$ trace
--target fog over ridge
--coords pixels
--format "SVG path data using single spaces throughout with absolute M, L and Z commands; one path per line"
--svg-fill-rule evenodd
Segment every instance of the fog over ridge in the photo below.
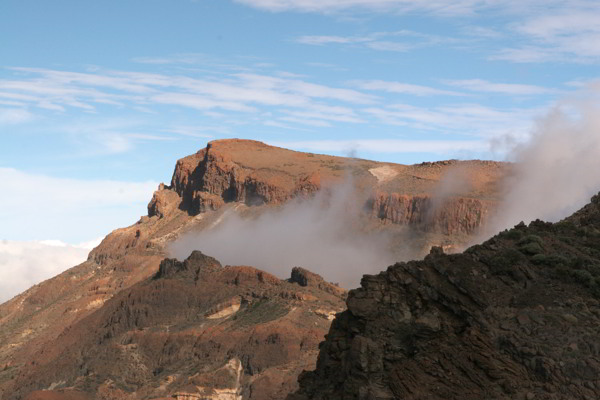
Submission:
M 365 230 L 368 217 L 364 211 L 366 197 L 357 190 L 350 179 L 343 183 L 320 191 L 310 198 L 293 200 L 276 209 L 268 210 L 254 219 L 245 219 L 234 213 L 227 215 L 221 223 L 214 228 L 183 236 L 169 246 L 171 255 L 180 259 L 186 258 L 192 250 L 198 249 L 220 260 L 223 264 L 236 265 L 251 265 L 271 273 L 281 278 L 288 278 L 292 267 L 302 266 L 322 275 L 326 280 L 336 282 L 345 287 L 355 287 L 364 273 L 376 273 L 396 260 L 390 248 L 392 239 L 388 233 Z

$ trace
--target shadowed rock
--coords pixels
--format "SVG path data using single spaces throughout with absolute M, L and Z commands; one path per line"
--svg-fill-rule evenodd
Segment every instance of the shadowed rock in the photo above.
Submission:
M 287 400 L 326 399 L 426 399 L 430 400 L 509 399 L 600 399 L 600 245 L 600 198 L 596 195 L 590 204 L 570 217 L 556 224 L 534 221 L 528 227 L 521 224 L 459 254 L 446 255 L 437 247 L 424 260 L 396 264 L 377 275 L 364 275 L 360 288 L 349 292 L 347 302 L 348 310 L 338 315 L 321 346 L 316 371 L 302 373 L 299 390 Z

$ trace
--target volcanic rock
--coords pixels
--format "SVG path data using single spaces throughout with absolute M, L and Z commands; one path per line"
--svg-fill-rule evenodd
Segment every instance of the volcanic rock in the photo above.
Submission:
M 459 254 L 446 255 L 437 247 L 422 261 L 395 264 L 379 275 L 364 275 L 360 288 L 348 292 L 347 310 L 337 316 L 321 346 L 316 370 L 300 375 L 300 389 L 287 400 L 336 399 L 585 399 L 600 398 L 600 238 L 600 196 L 595 196 L 590 204 L 572 216 L 556 224 L 534 221 L 528 226 L 521 224 Z

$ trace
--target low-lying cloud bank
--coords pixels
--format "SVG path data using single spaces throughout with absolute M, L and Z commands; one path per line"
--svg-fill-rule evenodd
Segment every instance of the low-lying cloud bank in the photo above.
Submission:
M 86 260 L 90 250 L 98 244 L 101 240 L 96 240 L 76 245 L 71 245 L 55 240 L 22 242 L 16 241 L 0 240 L 0 303 L 4 302 L 34 285 L 42 281 L 50 278 Z
M 365 198 L 356 191 L 351 181 L 328 190 L 324 190 L 309 199 L 291 201 L 275 211 L 266 212 L 254 219 L 243 219 L 234 213 L 225 216 L 221 224 L 211 229 L 188 235 L 170 245 L 171 254 L 180 259 L 186 258 L 192 250 L 198 249 L 230 265 L 249 265 L 257 267 L 282 278 L 287 278 L 293 266 L 303 266 L 322 275 L 326 280 L 336 282 L 345 287 L 354 287 L 364 273 L 377 272 L 393 262 L 395 258 L 390 250 L 390 237 L 380 232 L 369 232 L 366 228 L 366 216 L 362 211 Z

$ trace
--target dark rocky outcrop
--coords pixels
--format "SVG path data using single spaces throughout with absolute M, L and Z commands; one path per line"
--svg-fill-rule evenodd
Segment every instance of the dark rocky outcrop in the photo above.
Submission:
M 206 255 L 199 251 L 194 250 L 187 259 L 181 262 L 176 259 L 168 258 L 161 261 L 158 272 L 154 275 L 153 279 L 159 279 L 176 276 L 188 277 L 191 275 L 196 282 L 200 276 L 210 274 L 216 272 L 222 268 L 220 262 L 214 258 Z
M 347 302 L 348 310 L 337 316 L 320 350 L 316 371 L 301 374 L 299 391 L 288 400 L 325 399 L 359 399 L 363 400 L 404 399 L 600 399 L 600 198 L 596 195 L 591 203 L 569 218 L 555 224 L 536 221 L 527 226 L 521 224 L 459 254 L 446 255 L 437 247 L 422 261 L 395 264 L 380 274 L 363 276 L 360 288 L 349 292 Z
M 342 298 L 345 298 L 347 292 L 343 289 L 338 286 L 338 285 L 326 282 L 321 276 L 301 267 L 295 267 L 292 269 L 291 276 L 289 282 L 298 284 L 304 287 L 315 287 L 319 289 L 335 295 Z

